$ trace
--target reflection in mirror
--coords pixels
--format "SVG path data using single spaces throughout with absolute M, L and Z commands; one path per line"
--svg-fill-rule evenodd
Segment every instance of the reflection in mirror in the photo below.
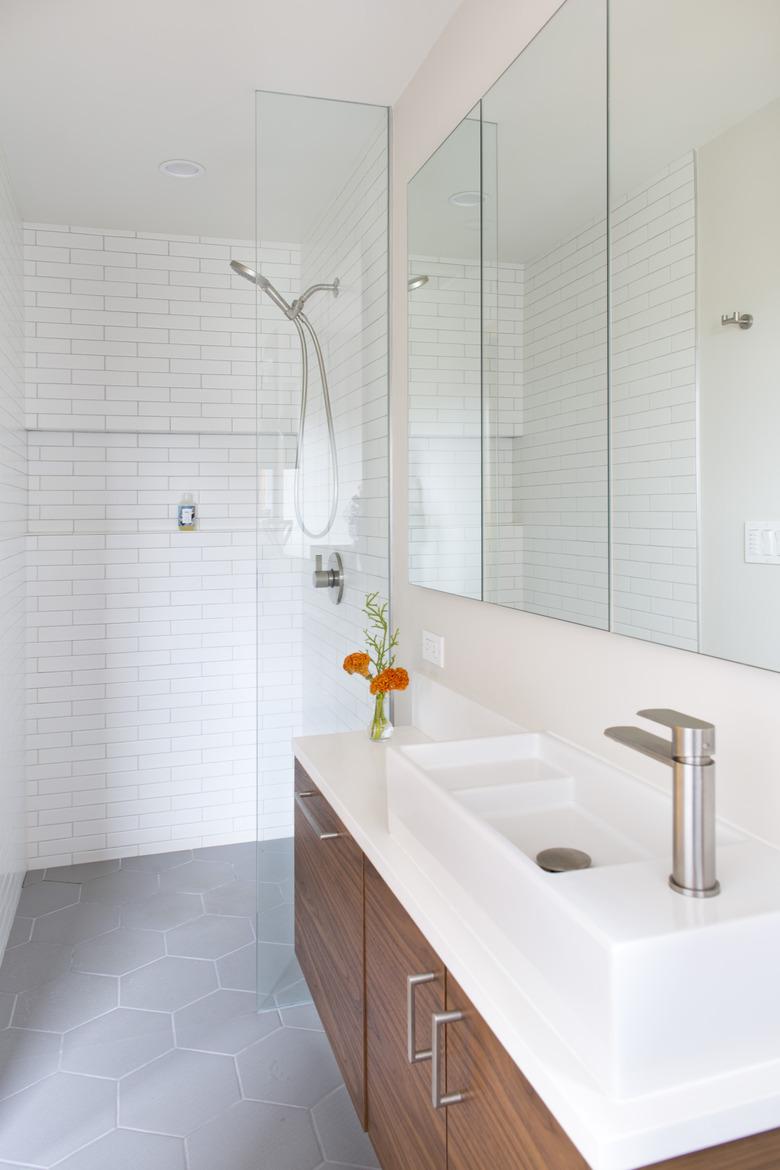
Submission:
M 780 462 L 777 456 L 780 415 L 777 372 L 780 344 L 780 7 L 776 0 L 708 0 L 705 14 L 700 0 L 620 0 L 611 10 L 611 108 L 612 402 L 614 629 L 619 632 L 780 670 Z M 748 329 L 733 314 L 753 316 Z
M 485 600 L 606 629 L 609 625 L 607 327 L 606 0 L 568 0 L 483 98 L 483 329 Z
M 409 487 L 409 576 L 412 583 L 474 598 L 482 597 L 480 296 L 480 122 L 478 106 L 460 124 L 408 184 Z

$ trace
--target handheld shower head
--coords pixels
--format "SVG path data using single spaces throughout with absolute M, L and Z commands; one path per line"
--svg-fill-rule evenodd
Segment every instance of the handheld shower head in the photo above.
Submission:
M 232 260 L 229 265 L 233 271 L 258 287 L 267 294 L 273 302 L 286 316 L 290 317 L 294 316 L 292 307 L 274 287 L 268 279 L 239 260 Z

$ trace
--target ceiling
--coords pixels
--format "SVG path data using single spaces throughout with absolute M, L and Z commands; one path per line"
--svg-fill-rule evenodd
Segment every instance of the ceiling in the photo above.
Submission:
M 4 0 L 0 4 L 0 140 L 8 157 L 15 194 L 23 217 L 29 221 L 232 238 L 251 238 L 254 231 L 253 184 L 254 89 L 263 89 L 387 105 L 396 100 L 457 8 L 458 0 L 222 0 Z M 343 135 L 331 143 L 324 141 L 316 123 L 290 124 L 288 131 L 297 148 L 292 158 L 309 158 L 314 183 L 289 182 L 298 204 L 288 222 L 307 216 L 306 191 L 322 199 L 322 178 L 317 168 L 331 160 L 333 174 L 355 147 L 347 116 Z M 170 158 L 191 158 L 205 165 L 207 174 L 195 180 L 174 180 L 159 173 L 158 163 Z M 280 238 L 281 225 L 266 237 Z
M 606 109 L 605 0 L 569 0 L 483 98 L 482 162 L 484 177 L 485 247 L 490 255 L 496 215 L 499 259 L 521 263 L 534 259 L 605 214 L 606 178 L 605 113 Z M 639 190 L 685 153 L 704 144 L 780 96 L 780 0 L 708 0 L 620 0 L 611 4 L 610 178 L 614 198 Z M 417 254 L 471 258 L 479 254 L 479 234 L 472 231 L 477 209 L 454 211 L 447 199 L 479 165 L 479 138 L 461 127 L 413 180 L 410 198 L 410 247 Z

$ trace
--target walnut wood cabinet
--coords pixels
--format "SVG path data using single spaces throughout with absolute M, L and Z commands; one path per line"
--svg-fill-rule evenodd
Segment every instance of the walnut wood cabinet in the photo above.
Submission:
M 441 1170 L 446 1164 L 447 1121 L 445 1111 L 432 1109 L 430 1079 L 431 1016 L 445 1001 L 445 971 L 439 958 L 370 863 L 365 862 L 366 913 L 366 975 L 371 994 L 367 999 L 367 1078 L 369 1098 L 369 1132 L 383 1170 Z
M 591 1170 L 587 1163 L 471 1003 L 418 928 L 350 836 L 300 765 L 296 763 L 295 865 L 296 869 L 296 950 L 359 1117 L 367 1127 L 384 1170 Z M 658 1163 L 643 1170 L 780 1170 L 780 1130 L 775 1130 Z
M 295 951 L 362 1125 L 366 1125 L 364 930 L 363 854 L 297 761 L 295 775 Z

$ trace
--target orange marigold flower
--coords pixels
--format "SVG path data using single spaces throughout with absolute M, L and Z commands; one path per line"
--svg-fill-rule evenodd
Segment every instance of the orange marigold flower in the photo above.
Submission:
M 369 676 L 370 656 L 363 652 L 356 652 L 350 654 L 344 659 L 343 668 L 348 674 L 358 674 L 367 677 Z
M 371 681 L 370 688 L 370 693 L 375 695 L 379 693 L 384 693 L 395 690 L 405 690 L 409 684 L 409 679 L 408 672 L 403 668 L 391 668 L 386 669 L 378 675 Z

